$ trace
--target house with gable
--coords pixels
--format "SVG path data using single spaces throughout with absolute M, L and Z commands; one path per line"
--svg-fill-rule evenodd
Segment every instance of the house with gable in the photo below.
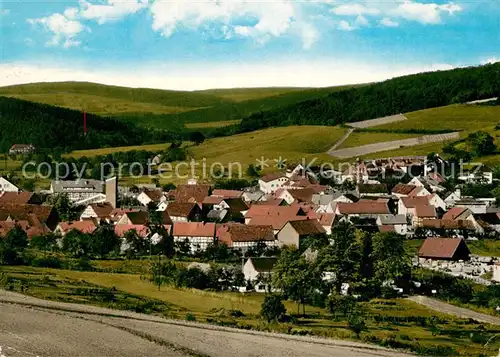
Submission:
M 183 202 L 174 201 L 169 203 L 167 207 L 166 211 L 174 223 L 175 222 L 180 222 L 201 221 L 203 214 L 202 210 L 199 205 L 195 203 Z
M 147 206 L 151 203 L 153 203 L 157 205 L 157 206 L 161 204 L 162 203 L 167 201 L 167 198 L 161 189 L 146 189 L 141 192 L 136 198 L 142 205 Z
M 260 191 L 266 194 L 270 194 L 276 192 L 276 191 L 289 183 L 289 179 L 284 173 L 276 173 L 268 174 L 260 178 L 259 178 L 258 182 Z
M 442 218 L 444 220 L 449 220 L 457 222 L 464 221 L 470 222 L 470 224 L 477 234 L 484 234 L 485 232 L 483 227 L 476 219 L 474 215 L 470 209 L 462 207 L 453 207 L 444 214 Z
M 215 243 L 216 223 L 192 222 L 177 222 L 174 222 L 172 234 L 174 242 L 185 242 L 189 244 L 191 254 L 193 254 L 197 252 L 206 250 L 209 244 Z
M 293 245 L 299 248 L 301 239 L 310 236 L 321 234 L 325 234 L 326 232 L 319 222 L 315 219 L 305 219 L 307 220 L 288 221 L 281 229 L 277 234 L 277 238 L 282 245 Z
M 94 219 L 98 222 L 105 221 L 110 222 L 111 214 L 114 209 L 110 203 L 105 202 L 103 203 L 99 203 L 89 204 L 80 215 L 80 220 Z
M 430 195 L 430 192 L 423 186 L 417 186 L 408 184 L 404 184 L 400 183 L 395 186 L 394 187 L 391 192 L 395 197 L 399 198 L 403 197 L 426 196 Z
M 251 283 L 254 287 L 255 291 L 260 292 L 265 292 L 267 289 L 263 282 L 259 282 L 260 277 L 265 276 L 267 279 L 271 276 L 273 268 L 276 263 L 278 259 L 277 257 L 249 257 L 243 267 L 243 273 L 246 281 Z
M 237 249 L 244 253 L 250 248 L 257 246 L 259 242 L 264 244 L 269 247 L 278 246 L 279 242 L 275 237 L 272 226 L 251 225 L 251 226 L 239 223 L 226 223 L 216 225 L 216 238 L 219 243 L 225 243 L 229 248 Z
M 419 250 L 418 255 L 419 259 L 446 260 L 456 261 L 461 260 L 469 260 L 471 253 L 464 240 L 459 238 L 427 238 L 423 243 Z
M 382 214 L 378 216 L 376 221 L 378 228 L 383 227 L 381 231 L 388 230 L 393 231 L 401 235 L 408 235 L 408 221 L 406 215 L 402 215 L 400 214 L 396 215 L 390 214 Z
M 18 187 L 9 181 L 4 177 L 0 177 L 0 192 L 18 192 L 20 191 L 19 187 Z

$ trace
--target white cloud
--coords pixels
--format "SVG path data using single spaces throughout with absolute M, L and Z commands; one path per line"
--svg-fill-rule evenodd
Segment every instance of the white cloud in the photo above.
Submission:
M 485 65 L 486 64 L 493 64 L 499 62 L 500 62 L 500 57 L 492 57 L 490 58 L 489 58 L 485 60 L 481 61 L 481 64 Z
M 4 16 L 9 14 L 10 13 L 10 9 L 0 9 L 0 16 Z
M 451 3 L 439 5 L 435 3 L 421 3 L 413 1 L 406 1 L 390 12 L 394 15 L 408 20 L 417 21 L 426 24 L 436 24 L 441 22 L 441 16 L 443 12 L 447 13 L 451 15 L 462 10 L 462 8 L 458 5 Z
M 359 4 L 349 4 L 341 5 L 336 7 L 331 10 L 334 14 L 339 15 L 355 16 L 358 15 L 377 15 L 381 13 L 381 10 L 373 7 L 368 7 L 364 5 L 357 3 Z
M 399 25 L 399 23 L 394 21 L 389 18 L 385 17 L 380 20 L 380 24 L 383 26 L 390 27 L 398 27 Z
M 291 61 L 270 62 L 259 64 L 219 64 L 195 65 L 191 64 L 162 66 L 157 64 L 148 64 L 133 71 L 125 70 L 121 72 L 116 70 L 112 71 L 96 68 L 82 69 L 69 67 L 65 65 L 58 66 L 54 65 L 43 66 L 23 63 L 15 64 L 0 63 L 0 86 L 36 82 L 87 81 L 122 86 L 185 90 L 194 90 L 214 88 L 253 87 L 287 86 L 310 87 L 319 87 L 380 81 L 394 77 L 428 71 L 445 70 L 452 68 L 450 64 L 420 65 L 397 65 L 388 67 L 385 63 L 379 65 L 348 61 L 308 62 L 299 62 Z
M 346 31 L 352 31 L 356 29 L 356 27 L 352 25 L 348 22 L 344 20 L 341 20 L 339 23 L 338 28 L 339 30 Z
M 303 47 L 304 49 L 308 49 L 317 41 L 319 37 L 319 33 L 317 29 L 315 27 L 308 23 L 302 23 L 300 26 L 300 34 L 302 39 Z
M 74 38 L 86 28 L 78 21 L 70 19 L 64 15 L 59 13 L 57 13 L 47 17 L 35 19 L 28 19 L 27 21 L 32 24 L 38 24 L 42 26 L 53 34 L 52 39 L 47 44 L 52 46 L 61 45 L 65 48 L 77 46 L 81 43 Z
M 352 17 L 356 16 L 359 24 L 360 17 L 366 18 L 369 17 L 382 17 L 379 21 L 381 25 L 389 27 L 395 27 L 399 26 L 399 22 L 391 19 L 395 18 L 402 19 L 408 21 L 412 21 L 419 22 L 423 24 L 436 24 L 441 23 L 443 14 L 451 16 L 458 12 L 462 11 L 462 7 L 451 2 L 445 4 L 429 3 L 420 2 L 416 0 L 395 0 L 391 2 L 378 2 L 366 0 L 359 0 L 365 3 L 358 3 L 350 4 L 348 3 L 335 6 L 331 11 L 334 15 L 341 16 L 348 16 Z
M 79 14 L 83 19 L 94 20 L 101 24 L 111 21 L 118 20 L 130 14 L 133 14 L 148 6 L 148 0 L 107 0 L 107 4 L 94 4 L 84 0 L 80 0 L 80 9 Z
M 360 27 L 364 27 L 369 26 L 369 21 L 363 15 L 359 15 L 354 22 L 356 26 Z
M 297 20 L 297 9 L 291 0 L 280 0 L 264 2 L 258 2 L 246 0 L 242 1 L 220 0 L 212 0 L 201 2 L 196 2 L 188 0 L 181 0 L 174 2 L 155 1 L 150 8 L 153 19 L 153 29 L 160 32 L 166 37 L 170 36 L 180 27 L 198 29 L 203 24 L 209 22 L 217 22 L 226 29 L 227 33 L 245 37 L 250 37 L 260 42 L 264 42 L 273 37 L 277 37 L 287 33 L 292 26 Z M 312 35 L 311 24 L 303 41 L 311 41 Z

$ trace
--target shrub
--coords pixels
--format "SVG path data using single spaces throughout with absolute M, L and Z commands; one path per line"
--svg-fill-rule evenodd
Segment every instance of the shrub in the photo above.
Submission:
M 186 314 L 186 321 L 196 321 L 196 319 L 195 315 L 191 314 L 193 313 L 190 313 Z
M 348 328 L 353 332 L 356 334 L 357 338 L 359 338 L 361 332 L 367 330 L 367 328 L 364 320 L 360 313 L 355 313 L 348 316 Z
M 61 259 L 55 256 L 46 256 L 44 257 L 37 257 L 32 260 L 31 261 L 31 266 L 35 267 L 48 268 L 60 269 L 63 265 Z
M 282 297 L 276 294 L 266 295 L 261 307 L 261 316 L 268 322 L 281 320 L 283 316 L 286 312 L 286 309 L 282 301 Z

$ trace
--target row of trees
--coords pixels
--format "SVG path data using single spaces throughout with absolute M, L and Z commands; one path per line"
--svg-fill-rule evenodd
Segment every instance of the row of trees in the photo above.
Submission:
M 383 283 L 390 281 L 408 280 L 411 276 L 411 257 L 404 247 L 404 241 L 395 233 L 378 233 L 374 234 L 358 231 L 349 223 L 341 223 L 332 233 L 333 244 L 329 244 L 329 240 L 323 240 L 316 246 L 317 252 L 317 257 L 313 259 L 307 259 L 300 249 L 287 249 L 283 250 L 273 270 L 272 278 L 267 288 L 280 290 L 284 297 L 297 302 L 298 308 L 302 307 L 305 314 L 305 304 L 318 303 L 325 305 L 326 297 L 331 294 L 336 295 L 340 294 L 345 283 L 350 284 L 351 290 L 368 298 L 382 294 Z M 326 272 L 331 278 L 324 279 Z

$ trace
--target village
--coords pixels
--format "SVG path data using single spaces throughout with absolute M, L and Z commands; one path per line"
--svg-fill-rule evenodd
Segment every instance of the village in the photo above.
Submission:
M 494 184 L 493 173 L 485 169 L 458 177 L 454 186 L 450 187 L 443 175 L 435 171 L 424 157 L 406 157 L 363 161 L 359 160 L 343 172 L 329 171 L 331 184 L 321 184 L 317 174 L 299 164 L 258 178 L 256 185 L 239 190 L 214 188 L 209 184 L 199 183 L 194 179 L 167 191 L 154 184 L 145 184 L 132 187 L 119 187 L 116 177 L 105 180 L 82 179 L 70 181 L 53 180 L 49 189 L 37 193 L 24 191 L 4 178 L 0 179 L 0 230 L 3 237 L 16 226 L 21 228 L 30 239 L 54 233 L 58 238 L 58 245 L 62 247 L 64 237 L 73 230 L 90 235 L 102 225 L 110 226 L 121 240 L 120 254 L 125 255 L 131 247 L 125 236 L 131 231 L 153 247 L 167 235 L 190 256 L 197 257 L 213 245 L 224 245 L 244 258 L 243 265 L 246 287 L 258 291 L 266 291 L 266 287 L 258 282 L 262 276 L 271 273 L 281 247 L 292 246 L 300 248 L 307 237 L 331 236 L 333 230 L 341 224 L 349 224 L 363 232 L 393 232 L 406 241 L 417 239 L 424 240 L 413 259 L 414 265 L 473 280 L 478 283 L 487 285 L 500 280 L 500 258 L 473 256 L 467 246 L 467 242 L 500 237 L 500 209 L 493 198 L 469 197 L 461 194 L 461 186 L 479 184 Z M 66 197 L 70 205 L 78 210 L 80 216 L 65 221 L 55 205 L 47 204 L 62 196 Z M 411 171 L 419 173 L 405 183 L 384 184 L 376 179 L 389 171 L 407 174 Z M 156 212 L 163 229 L 161 233 L 151 231 L 151 211 Z M 266 256 L 255 256 L 255 251 L 267 251 Z M 119 202 L 128 202 L 119 208 Z

